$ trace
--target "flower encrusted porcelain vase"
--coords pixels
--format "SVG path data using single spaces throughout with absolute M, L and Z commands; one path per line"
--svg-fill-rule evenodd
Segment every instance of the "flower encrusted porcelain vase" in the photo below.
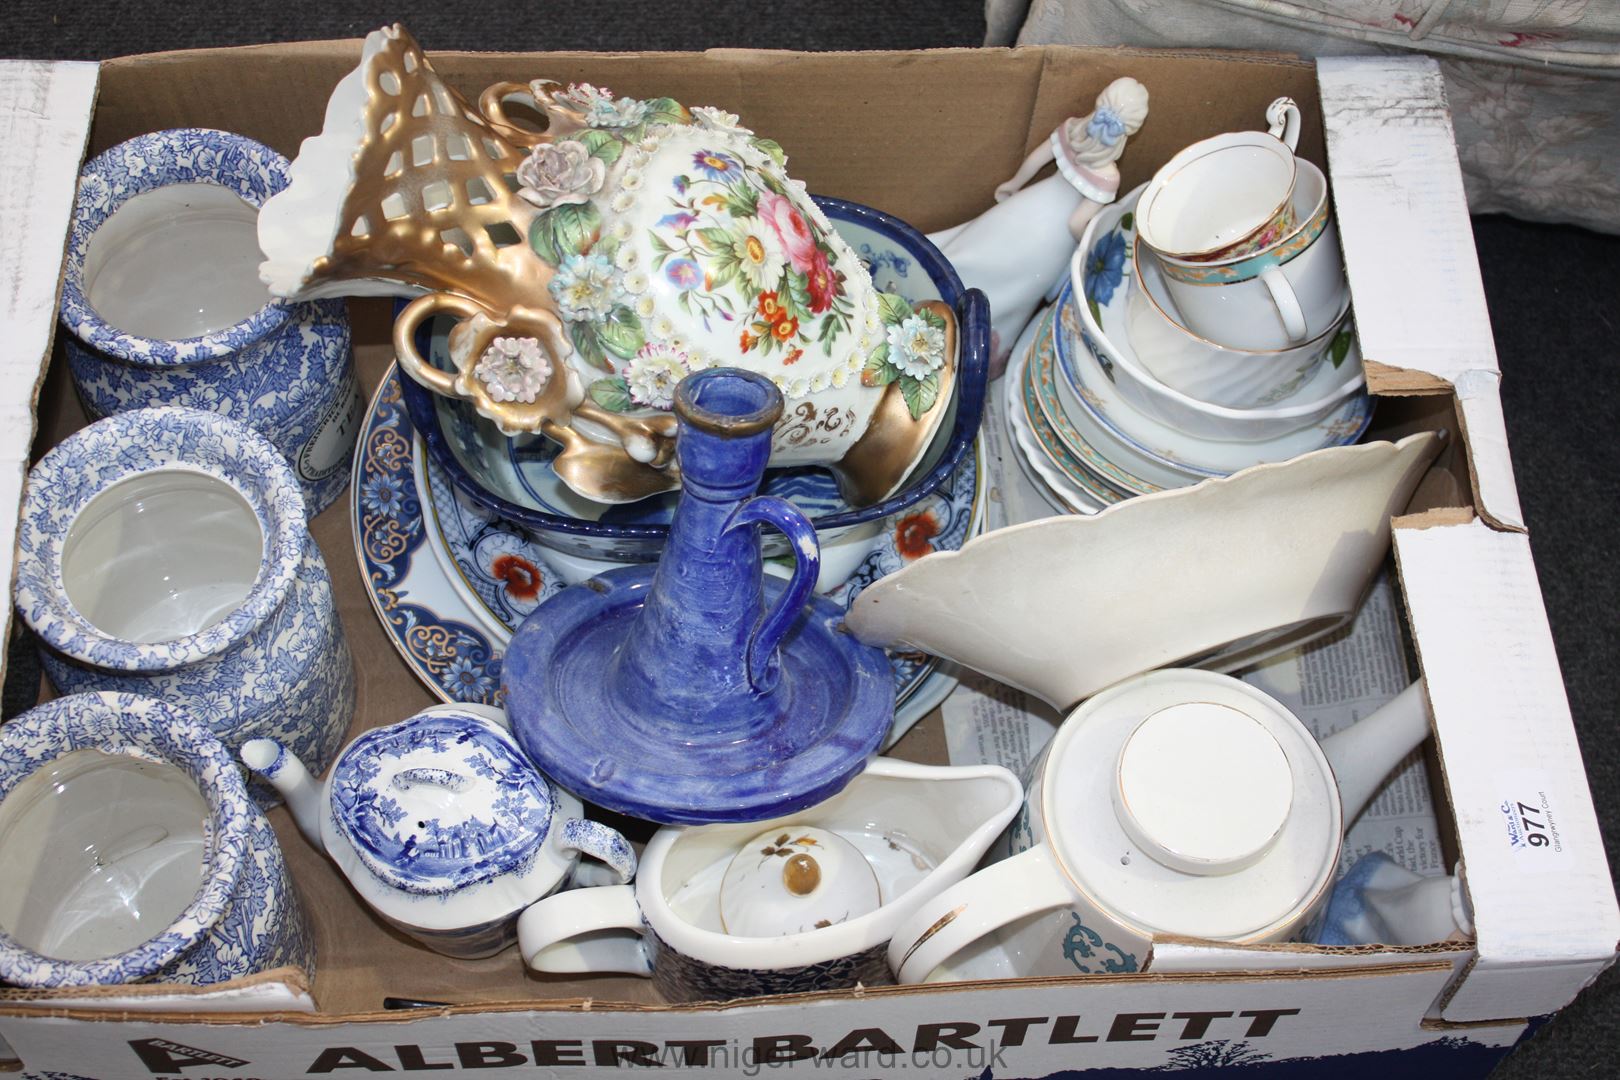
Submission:
M 175 129 L 138 136 L 92 159 L 81 173 L 68 244 L 60 311 L 68 363 L 80 399 L 93 418 L 148 406 L 183 405 L 215 411 L 246 423 L 274 442 L 294 468 L 311 516 L 332 503 L 346 486 L 361 404 L 352 361 L 349 324 L 341 301 L 294 303 L 271 296 L 253 276 L 255 212 L 287 182 L 288 161 L 274 150 L 239 135 L 209 129 Z
M 162 698 L 203 721 L 233 751 L 252 738 L 274 738 L 320 769 L 331 764 L 355 710 L 355 673 L 323 559 L 306 525 L 304 500 L 291 468 L 276 447 L 243 424 L 197 409 L 163 407 L 115 414 L 73 434 L 45 455 L 29 474 L 18 532 L 17 610 L 40 640 L 43 666 L 60 693 L 110 689 Z M 272 787 L 254 780 L 253 792 L 265 806 L 278 800 Z
M 716 365 L 741 367 L 770 377 L 787 401 L 772 438 L 772 465 L 828 465 L 852 505 L 870 504 L 894 492 L 925 453 L 953 397 L 957 332 L 950 308 L 879 293 L 862 263 L 786 168 L 782 148 L 719 108 L 686 107 L 671 98 L 633 99 L 587 83 L 498 83 L 485 91 L 476 110 L 442 82 L 409 34 L 394 26 L 368 36 L 360 66 L 335 88 L 322 135 L 304 142 L 286 192 L 270 200 L 259 220 L 264 279 L 276 295 L 303 298 L 358 293 L 425 294 L 408 306 L 396 323 L 395 348 L 410 375 L 437 392 L 467 399 L 509 434 L 536 430 L 561 443 L 555 471 L 575 491 L 602 502 L 627 502 L 678 486 L 672 408 L 674 387 L 686 375 Z M 449 368 L 437 367 L 416 350 L 416 328 L 441 315 L 455 319 Z M 507 113 L 517 99 L 545 114 L 544 132 L 519 127 Z
M 17 987 L 60 987 L 149 982 L 207 985 L 282 967 L 298 968 L 307 984 L 314 980 L 315 944 L 272 828 L 251 797 L 231 756 L 210 729 L 179 707 L 132 694 L 105 692 L 68 695 L 40 706 L 0 727 L 0 855 L 8 869 L 0 893 L 0 982 Z

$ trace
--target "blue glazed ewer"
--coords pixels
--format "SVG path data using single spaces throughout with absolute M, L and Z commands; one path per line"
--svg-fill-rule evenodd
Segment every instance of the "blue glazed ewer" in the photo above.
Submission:
M 838 792 L 874 755 L 893 716 L 891 667 L 880 650 L 860 644 L 844 630 L 842 609 L 812 595 L 819 562 L 819 543 L 807 518 L 785 499 L 754 495 L 769 457 L 772 429 L 784 406 L 778 389 L 762 375 L 719 367 L 688 376 L 676 387 L 677 452 L 683 487 L 661 562 L 610 571 L 558 594 L 535 610 L 512 638 L 504 664 L 504 694 L 515 735 L 542 770 L 583 799 L 660 824 L 762 820 L 811 806 Z M 787 583 L 764 575 L 758 533 L 761 524 L 783 531 L 796 555 L 795 573 Z

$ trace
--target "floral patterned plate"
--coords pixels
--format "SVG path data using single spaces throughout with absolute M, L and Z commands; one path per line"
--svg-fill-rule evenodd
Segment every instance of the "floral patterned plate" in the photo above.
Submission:
M 501 655 L 514 627 L 541 602 L 562 588 L 561 578 L 546 561 L 546 550 L 499 521 L 448 483 L 423 471 L 427 457 L 402 401 L 401 376 L 396 367 L 387 373 L 370 405 L 356 457 L 351 506 L 357 556 L 379 619 L 412 671 L 442 700 L 499 704 Z M 943 489 L 887 525 L 880 542 L 846 583 L 826 595 L 846 605 L 871 582 L 935 550 L 955 550 L 982 525 L 983 503 L 977 445 Z M 898 703 L 906 702 L 934 670 L 935 659 L 919 653 L 893 653 Z M 921 717 L 897 708 L 896 730 Z

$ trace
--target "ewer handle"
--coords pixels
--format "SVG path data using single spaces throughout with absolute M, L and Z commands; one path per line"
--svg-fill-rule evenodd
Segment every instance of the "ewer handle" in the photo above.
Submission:
M 819 541 L 814 528 L 804 513 L 787 500 L 774 496 L 756 496 L 739 505 L 726 520 L 723 532 L 762 523 L 775 527 L 787 537 L 795 557 L 795 568 L 785 593 L 774 607 L 763 615 L 751 634 L 747 646 L 747 665 L 749 681 L 756 692 L 765 693 L 773 688 L 779 675 L 778 644 L 805 607 L 818 578 L 820 562 Z

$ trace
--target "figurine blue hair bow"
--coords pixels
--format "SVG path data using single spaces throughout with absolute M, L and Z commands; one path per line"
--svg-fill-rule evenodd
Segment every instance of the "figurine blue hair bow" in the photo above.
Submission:
M 1106 106 L 1098 106 L 1085 127 L 1087 134 L 1097 139 L 1105 145 L 1112 146 L 1126 133 L 1126 125 L 1116 112 Z

